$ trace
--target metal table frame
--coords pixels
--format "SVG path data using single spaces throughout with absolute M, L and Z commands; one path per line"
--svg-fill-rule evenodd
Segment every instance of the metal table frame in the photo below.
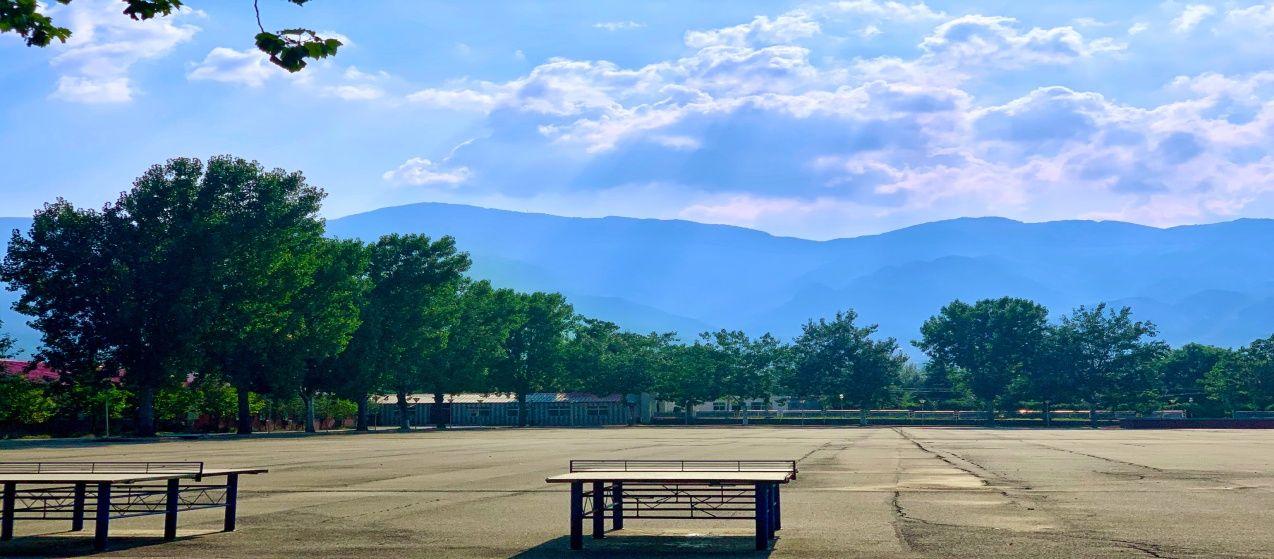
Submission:
M 674 461 L 666 460 L 571 460 L 569 473 L 548 478 L 549 483 L 570 483 L 570 548 L 582 550 L 584 519 L 591 519 L 593 540 L 605 538 L 605 521 L 609 516 L 613 530 L 623 529 L 625 519 L 696 519 L 753 520 L 755 527 L 755 549 L 766 550 L 781 528 L 780 486 L 796 478 L 797 471 L 795 461 L 727 460 Z
M 266 473 L 266 469 L 209 469 L 201 462 L 0 462 L 0 481 L 3 485 L 2 506 L 0 510 L 0 541 L 12 540 L 15 520 L 71 520 L 71 531 L 83 531 L 85 515 L 91 515 L 94 520 L 94 549 L 100 551 L 107 548 L 110 520 L 161 514 L 165 516 L 164 540 L 175 540 L 178 512 L 211 508 L 225 508 L 223 531 L 233 531 L 236 527 L 238 479 L 240 475 Z M 225 478 L 221 483 L 206 482 L 204 478 Z M 23 484 L 30 488 L 19 489 Z

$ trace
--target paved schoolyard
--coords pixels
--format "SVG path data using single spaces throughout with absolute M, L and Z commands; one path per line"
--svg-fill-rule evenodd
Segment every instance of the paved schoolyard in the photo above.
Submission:
M 1177 431 L 953 429 L 927 428 L 639 428 L 466 430 L 108 444 L 0 442 L 1 460 L 206 460 L 210 466 L 266 466 L 271 474 L 243 478 L 238 533 L 219 534 L 220 510 L 183 513 L 179 541 L 163 543 L 161 515 L 111 523 L 116 547 L 106 556 L 233 557 L 596 557 L 664 555 L 765 556 L 751 550 L 751 522 L 628 521 L 627 529 L 597 543 L 586 537 L 584 553 L 567 551 L 567 487 L 545 485 L 544 477 L 563 471 L 569 458 L 799 458 L 800 478 L 784 490 L 784 526 L 772 557 L 1274 557 L 1274 431 L 1181 430 Z M 0 555 L 73 555 L 90 551 L 91 522 L 83 535 L 66 534 L 64 522 L 22 522 L 17 525 L 18 540 L 0 546 Z

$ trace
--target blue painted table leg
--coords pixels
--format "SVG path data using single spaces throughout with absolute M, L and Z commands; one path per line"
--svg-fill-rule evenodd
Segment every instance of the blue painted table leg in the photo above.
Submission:
M 592 482 L 592 539 L 600 539 L 604 538 L 605 506 L 604 507 L 605 490 L 603 482 Z
M 0 541 L 7 541 L 13 538 L 16 502 L 16 483 L 10 482 L 4 483 L 3 494 L 3 505 L 2 516 L 0 516 Z
M 84 518 L 86 499 L 86 483 L 75 483 L 73 498 L 72 524 L 71 531 L 82 531 L 84 524 Z
M 224 532 L 230 532 L 236 530 L 237 502 L 237 496 L 238 474 L 229 474 L 227 477 L 225 501 Z
M 166 495 L 165 522 L 164 540 L 173 540 L 176 538 L 177 526 L 177 520 L 179 500 L 179 479 L 168 479 Z
M 95 515 L 94 549 L 98 551 L 106 550 L 109 532 L 109 522 L 111 510 L 111 490 L 112 488 L 110 483 L 97 483 L 97 501 Z
M 612 515 L 612 519 L 613 529 L 618 530 L 623 529 L 623 511 L 622 500 L 623 482 L 614 482 L 612 485 L 612 504 L 613 508 Z
M 583 489 L 582 482 L 571 482 L 570 513 L 570 549 L 575 550 L 582 549 L 583 495 Z
M 775 484 L 774 495 L 774 530 L 781 530 L 781 486 Z
M 768 484 L 762 483 L 758 483 L 754 485 L 755 499 L 755 546 L 756 550 L 767 550 L 769 547 L 770 531 L 769 524 L 769 505 Z

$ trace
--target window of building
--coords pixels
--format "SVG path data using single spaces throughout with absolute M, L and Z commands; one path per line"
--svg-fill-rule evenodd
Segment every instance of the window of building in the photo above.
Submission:
M 714 412 L 726 412 L 730 411 L 730 407 L 728 402 L 718 401 L 714 401 L 712 404 Z
M 569 404 L 563 403 L 554 403 L 549 405 L 547 412 L 548 417 L 558 418 L 567 417 L 570 415 L 570 411 Z
M 473 413 L 475 417 L 491 417 L 491 412 L 490 405 L 483 404 L 481 405 L 475 406 Z
M 586 410 L 586 414 L 593 417 L 602 416 L 608 415 L 608 407 L 603 404 L 588 404 Z
M 519 408 L 515 405 L 507 406 L 507 415 L 516 417 L 519 413 Z
M 766 402 L 762 401 L 754 401 L 749 404 L 751 410 L 756 411 L 764 411 L 767 409 Z

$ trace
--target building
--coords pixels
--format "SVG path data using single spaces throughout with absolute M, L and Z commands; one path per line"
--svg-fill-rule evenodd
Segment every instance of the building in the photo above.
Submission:
M 654 412 L 654 400 L 646 395 L 627 397 L 618 394 L 603 396 L 581 393 L 532 393 L 527 396 L 527 424 L 533 426 L 581 426 L 624 425 L 650 422 Z M 437 413 L 451 425 L 466 426 L 515 426 L 520 424 L 520 407 L 514 394 L 444 394 L 442 408 Z M 430 394 L 412 394 L 407 397 L 409 405 L 409 420 L 412 425 L 428 425 L 434 422 L 434 396 Z M 397 425 L 399 412 L 396 395 L 383 395 L 372 398 L 378 408 L 377 417 L 381 425 Z

